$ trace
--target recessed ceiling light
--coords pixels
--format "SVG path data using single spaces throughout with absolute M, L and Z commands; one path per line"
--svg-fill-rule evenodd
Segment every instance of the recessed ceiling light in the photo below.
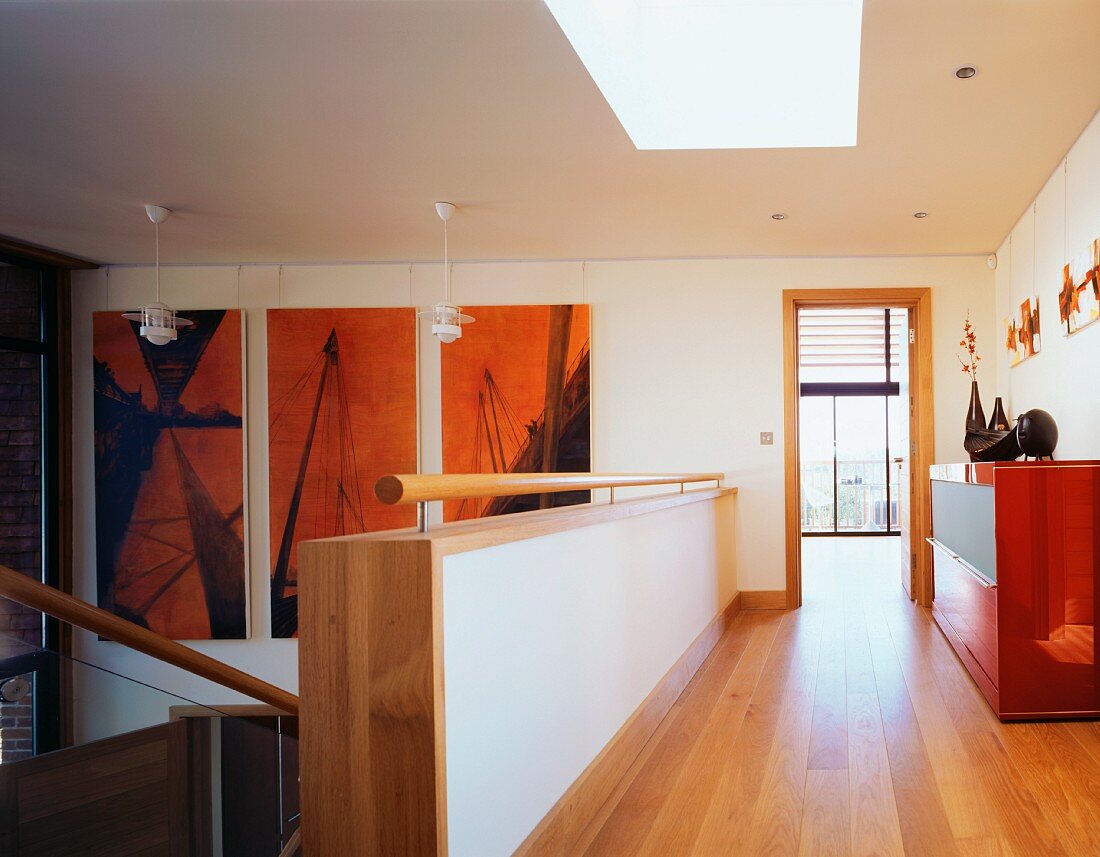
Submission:
M 784 213 L 775 213 L 771 215 L 772 219 L 779 221 L 785 220 L 788 216 Z
M 923 219 L 927 217 L 928 213 L 924 211 L 918 211 L 913 214 L 913 217 L 919 219 Z
M 682 0 L 545 0 L 548 8 L 637 149 L 649 150 L 815 147 L 848 147 L 856 144 L 863 0 L 697 0 L 688 4 Z
M 977 67 L 966 65 L 955 68 L 954 73 L 955 77 L 959 79 L 970 79 L 977 75 Z

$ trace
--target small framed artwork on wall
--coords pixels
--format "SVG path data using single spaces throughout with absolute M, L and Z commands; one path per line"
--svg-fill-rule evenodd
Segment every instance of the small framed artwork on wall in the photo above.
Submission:
M 1039 296 L 1031 296 L 1020 304 L 1018 313 L 1004 320 L 1006 330 L 1005 347 L 1010 359 L 1010 366 L 1015 366 L 1039 353 L 1041 349 L 1041 343 L 1039 309 Z
M 1096 238 L 1090 246 L 1065 265 L 1063 271 L 1063 287 L 1059 297 L 1059 313 L 1063 334 L 1068 336 L 1100 319 L 1100 238 Z

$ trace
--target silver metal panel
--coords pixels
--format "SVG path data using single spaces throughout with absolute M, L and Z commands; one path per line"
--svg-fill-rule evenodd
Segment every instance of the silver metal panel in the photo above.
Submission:
M 992 486 L 966 483 L 932 480 L 932 528 L 935 539 L 991 580 L 996 581 L 996 554 L 994 490 Z

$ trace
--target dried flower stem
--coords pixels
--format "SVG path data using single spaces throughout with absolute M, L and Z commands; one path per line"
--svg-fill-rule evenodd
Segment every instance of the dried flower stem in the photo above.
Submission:
M 978 364 L 982 358 L 977 354 L 976 339 L 976 334 L 968 312 L 964 324 L 963 337 L 958 344 L 966 350 L 966 359 L 956 353 L 956 355 L 962 367 L 962 371 L 969 376 L 972 381 L 976 381 L 977 377 Z

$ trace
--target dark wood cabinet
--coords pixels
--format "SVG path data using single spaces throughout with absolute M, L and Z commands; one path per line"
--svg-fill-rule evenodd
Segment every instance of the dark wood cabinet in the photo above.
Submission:
M 298 825 L 298 739 L 296 718 L 267 716 L 221 718 L 221 796 L 223 853 L 237 857 L 271 857 L 278 854 Z
M 211 854 L 209 820 L 209 729 L 204 719 L 168 723 L 6 764 L 0 766 L 0 853 L 6 857 L 66 857 L 73 854 L 111 856 L 129 854 L 164 855 L 168 857 L 202 857 Z

